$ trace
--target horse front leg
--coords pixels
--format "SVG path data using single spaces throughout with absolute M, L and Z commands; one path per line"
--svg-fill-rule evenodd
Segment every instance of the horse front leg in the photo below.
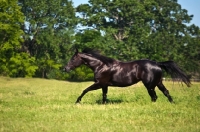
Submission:
M 102 100 L 103 102 L 101 103 L 106 104 L 107 97 L 108 87 L 109 86 L 104 86 L 103 88 L 102 86 L 103 99 Z
M 84 95 L 88 92 L 94 90 L 100 89 L 100 85 L 98 83 L 94 83 L 94 84 L 90 86 L 84 90 L 83 90 L 82 94 L 78 97 L 76 102 L 74 103 L 80 103 L 81 100 Z

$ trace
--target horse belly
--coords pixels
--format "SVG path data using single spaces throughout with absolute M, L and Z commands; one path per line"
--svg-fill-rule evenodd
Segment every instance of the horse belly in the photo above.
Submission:
M 115 86 L 122 87 L 130 86 L 140 81 L 140 80 L 134 77 L 129 77 L 131 76 L 127 77 L 129 76 L 123 76 L 119 77 L 114 77 L 110 82 L 111 86 Z
M 140 81 L 140 77 L 138 75 L 138 66 L 131 63 L 122 63 L 117 67 L 115 67 L 115 68 L 112 73 L 113 73 L 111 77 L 110 83 L 114 86 L 116 86 L 123 87 L 132 85 Z

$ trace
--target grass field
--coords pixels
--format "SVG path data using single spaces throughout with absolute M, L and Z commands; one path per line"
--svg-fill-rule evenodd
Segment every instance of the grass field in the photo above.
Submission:
M 126 88 L 109 88 L 108 95 L 108 102 L 105 106 L 101 104 L 102 95 L 101 90 L 98 90 L 90 92 L 84 96 L 80 105 L 75 105 L 74 103 L 79 95 L 81 94 L 82 90 L 92 84 L 92 82 L 73 82 L 52 80 L 24 78 L 19 78 L 15 79 L 11 78 L 0 77 L 0 131 L 3 132 L 200 132 L 200 83 L 195 83 L 188 89 L 184 84 L 183 87 L 180 83 L 166 82 L 164 83 L 170 92 L 176 104 L 169 103 L 166 97 L 157 89 L 156 90 L 158 97 L 157 103 L 152 103 L 148 94 L 142 83 L 137 84 Z

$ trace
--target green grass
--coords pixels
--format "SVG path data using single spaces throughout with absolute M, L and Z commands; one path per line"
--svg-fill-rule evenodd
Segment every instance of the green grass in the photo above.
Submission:
M 101 104 L 102 95 L 101 90 L 92 91 L 84 96 L 80 105 L 75 105 L 74 102 L 84 89 L 94 82 L 72 82 L 52 80 L 25 78 L 27 79 L 19 78 L 15 79 L 11 78 L 0 77 L 0 131 L 5 132 L 71 132 L 145 132 L 200 132 L 200 83 L 195 83 L 188 89 L 184 84 L 183 87 L 180 83 L 166 82 L 164 83 L 170 92 L 176 104 L 169 103 L 166 97 L 157 89 L 156 90 L 158 97 L 157 103 L 152 103 L 147 91 L 141 83 L 125 88 L 109 88 L 108 95 L 108 102 L 105 106 Z

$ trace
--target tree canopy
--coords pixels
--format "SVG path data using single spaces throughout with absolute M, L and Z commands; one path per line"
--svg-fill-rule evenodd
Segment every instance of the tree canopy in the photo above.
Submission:
M 103 33 L 102 37 L 104 38 L 102 44 L 102 50 L 109 49 L 107 54 L 109 55 L 109 53 L 116 58 L 122 60 L 130 60 L 146 58 L 157 61 L 161 61 L 172 60 L 176 62 L 187 71 L 191 75 L 195 73 L 195 71 L 199 71 L 199 56 L 200 46 L 199 35 L 200 31 L 198 26 L 192 25 L 188 26 L 194 15 L 188 15 L 186 9 L 182 9 L 180 4 L 177 3 L 177 0 L 140 0 L 142 1 L 134 0 L 131 1 L 127 0 L 90 0 L 88 4 L 82 4 L 77 7 L 77 11 L 80 15 L 80 21 L 83 26 L 90 27 L 94 30 L 96 30 Z M 196 57 L 192 56 L 194 51 L 195 56 Z M 194 45 L 197 45 L 195 50 Z M 93 43 L 99 43 L 98 41 Z
M 42 0 L 44 1 L 36 0 L 19 0 L 19 4 L 22 7 L 22 11 L 26 17 L 25 18 L 26 23 L 24 23 L 23 30 L 25 34 L 24 36 L 25 43 L 23 44 L 24 50 L 30 54 L 30 55 L 35 57 L 38 68 L 37 73 L 36 71 L 36 76 L 47 77 L 50 73 L 56 69 L 59 69 L 62 65 L 63 60 L 66 60 L 67 51 L 67 47 L 69 47 L 73 40 L 72 36 L 74 33 L 74 29 L 76 25 L 75 16 L 75 12 L 71 1 L 65 0 Z
M 21 77 L 29 76 L 33 76 L 37 68 L 34 64 L 35 60 L 35 58 L 30 56 L 30 55 L 25 52 L 21 52 L 22 45 L 23 41 L 22 37 L 24 33 L 22 29 L 21 31 L 21 26 L 24 22 L 24 16 L 20 9 L 22 8 L 17 4 L 17 0 L 11 0 L 13 1 L 5 0 L 4 1 L 0 1 L 0 50 L 0 73 L 1 75 L 5 75 L 13 77 L 18 77 L 23 76 Z
M 85 67 L 81 67 L 77 69 L 69 74 L 63 74 L 60 70 L 74 52 L 73 48 L 77 46 L 80 50 L 86 47 L 95 48 L 101 50 L 104 55 L 124 61 L 128 61 L 145 58 L 157 61 L 162 61 L 173 60 L 188 73 L 191 77 L 200 78 L 200 30 L 198 26 L 189 24 L 193 17 L 193 15 L 188 14 L 187 10 L 182 8 L 180 4 L 175 0 L 99 0 L 89 0 L 87 4 L 82 4 L 76 7 L 73 6 L 73 2 L 69 0 L 46 0 L 42 1 L 36 0 L 15 0 L 11 1 L 5 0 L 0 2 L 0 30 L 0 75 L 19 77 L 31 76 L 61 79 L 78 79 L 85 80 L 93 78 L 91 70 Z

